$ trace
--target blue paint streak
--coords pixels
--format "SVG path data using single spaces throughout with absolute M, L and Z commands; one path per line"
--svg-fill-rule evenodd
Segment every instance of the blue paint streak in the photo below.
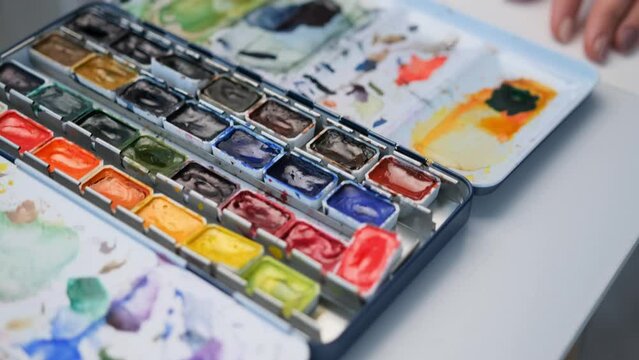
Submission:
M 381 118 L 377 120 L 373 123 L 373 128 L 381 126 L 387 123 L 389 121 L 385 120 L 387 119 Z
M 79 334 L 73 338 L 67 339 L 57 339 L 35 340 L 23 346 L 23 350 L 32 358 L 35 358 L 43 360 L 77 360 L 81 359 L 81 355 L 78 349 L 79 345 L 83 339 L 89 336 L 99 329 L 104 323 L 104 319 L 102 318 L 95 321 Z
M 367 59 L 362 62 L 355 67 L 356 71 L 363 72 L 369 72 L 375 70 L 377 66 L 377 62 L 374 61 L 369 59 Z

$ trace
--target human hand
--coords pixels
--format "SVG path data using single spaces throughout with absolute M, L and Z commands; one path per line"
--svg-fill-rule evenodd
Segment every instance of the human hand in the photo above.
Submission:
M 584 48 L 587 55 L 591 60 L 601 63 L 605 61 L 611 48 L 624 53 L 630 52 L 637 45 L 639 37 L 639 0 L 595 0 L 587 16 L 584 33 Z M 585 5 L 583 0 L 552 0 L 551 26 L 553 33 L 557 40 L 563 43 L 570 41 L 576 32 L 578 24 L 578 15 L 581 7 Z

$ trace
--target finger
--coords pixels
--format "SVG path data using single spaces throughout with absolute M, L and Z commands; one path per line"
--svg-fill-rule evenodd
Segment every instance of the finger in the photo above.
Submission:
M 620 23 L 631 4 L 635 2 L 634 0 L 597 0 L 594 4 L 588 17 L 584 36 L 585 40 L 585 49 L 586 53 L 590 59 L 597 62 L 601 62 L 605 61 L 615 33 Z
M 639 36 L 639 1 L 636 1 L 630 10 L 626 15 L 625 19 L 621 23 L 615 35 L 614 42 L 615 47 L 620 51 L 627 52 L 636 46 Z
M 551 28 L 554 35 L 557 40 L 563 43 L 570 41 L 574 34 L 576 27 L 577 19 L 577 15 L 583 0 L 553 0 L 551 10 Z

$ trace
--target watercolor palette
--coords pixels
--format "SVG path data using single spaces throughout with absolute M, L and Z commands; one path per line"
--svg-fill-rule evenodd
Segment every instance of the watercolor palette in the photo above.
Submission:
M 136 22 L 113 7 L 96 5 L 75 12 L 2 56 L 2 64 L 10 63 L 24 71 L 23 77 L 43 79 L 42 83 L 22 96 L 0 91 L 12 109 L 26 109 L 25 117 L 51 131 L 55 139 L 27 150 L 8 137 L 0 136 L 0 151 L 54 186 L 67 188 L 72 199 L 139 235 L 157 251 L 179 255 L 191 270 L 243 301 L 259 315 L 279 322 L 306 339 L 316 357 L 331 358 L 343 351 L 379 312 L 373 311 L 372 302 L 389 302 L 397 292 L 383 290 L 392 283 L 405 282 L 449 239 L 448 232 L 456 230 L 467 219 L 472 189 L 464 179 L 424 161 L 389 141 L 297 96 L 197 49 Z M 411 166 L 413 170 L 439 180 L 440 193 L 434 193 L 432 202 L 410 202 L 366 177 L 380 159 L 389 157 Z M 341 270 L 347 255 L 360 248 L 356 235 L 359 228 L 370 222 L 389 229 L 399 245 L 382 254 L 359 250 L 354 257 L 380 267 L 364 286 L 358 274 Z M 71 65 L 44 60 L 41 52 L 33 48 L 55 34 L 63 37 L 57 45 L 84 48 L 90 53 Z M 115 44 L 132 33 L 167 50 L 150 56 L 150 66 L 126 46 Z M 55 95 L 49 104 L 37 98 L 52 89 L 90 106 L 72 113 L 65 107 L 64 97 Z M 100 26 L 123 30 L 116 39 L 99 32 Z M 189 63 L 166 62 L 170 57 L 177 57 Z M 383 210 L 378 217 L 370 214 L 378 207 Z M 66 156 L 77 150 L 77 159 Z

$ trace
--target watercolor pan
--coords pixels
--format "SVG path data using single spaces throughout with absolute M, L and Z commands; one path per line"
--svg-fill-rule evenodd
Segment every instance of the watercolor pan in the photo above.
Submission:
M 55 84 L 53 84 L 39 89 L 28 96 L 34 101 L 34 105 L 39 108 L 36 113 L 42 112 L 42 108 L 46 108 L 51 112 L 60 116 L 63 121 L 73 121 L 88 112 L 92 110 L 92 103 L 83 97 L 72 92 L 67 89 Z
M 130 32 L 125 35 L 111 45 L 111 48 L 120 55 L 131 61 L 137 65 L 143 67 L 147 67 L 151 65 L 152 59 L 161 56 L 166 55 L 169 51 L 166 47 L 134 33 Z
M 215 75 L 215 73 L 182 56 L 175 54 L 172 54 L 160 57 L 153 58 L 151 64 L 151 73 L 156 76 L 165 80 L 171 86 L 182 89 L 191 95 L 195 95 L 198 91 L 212 80 Z
M 216 79 L 206 87 L 199 91 L 199 96 L 200 100 L 221 108 L 226 111 L 237 116 L 241 116 L 263 97 L 258 91 L 250 86 L 227 76 L 221 76 Z
M 141 78 L 124 89 L 117 97 L 117 102 L 145 119 L 158 125 L 161 125 L 168 115 L 175 111 L 181 104 L 183 100 L 182 96 L 146 78 Z
M 399 207 L 389 199 L 361 185 L 351 181 L 345 181 L 336 188 L 331 193 L 323 202 L 323 207 L 327 214 L 334 219 L 354 229 L 358 228 L 364 224 L 370 224 L 387 229 L 392 229 L 395 225 L 397 221 L 399 213 Z
M 247 190 L 241 190 L 219 208 L 223 211 L 229 211 L 251 223 L 251 227 L 245 235 L 253 237 L 258 229 L 262 229 L 278 237 L 295 220 L 295 216 L 290 210 L 260 194 Z M 238 228 L 237 224 L 228 223 L 231 228 Z M 223 225 L 225 220 L 223 215 L 222 219 Z
M 427 207 L 435 200 L 439 192 L 441 185 L 441 180 L 437 177 L 424 170 L 392 156 L 386 156 L 379 161 L 366 175 L 366 181 L 396 196 L 401 196 L 403 200 L 413 204 Z
M 14 62 L 8 62 L 0 64 L 0 83 L 5 85 L 5 92 L 7 93 L 12 89 L 24 95 L 26 95 L 35 90 L 44 84 L 45 84 L 45 79 L 33 73 L 25 68 L 25 67 Z
M 343 254 L 342 260 L 336 272 L 338 276 L 357 286 L 362 297 L 366 298 L 373 294 L 377 288 L 395 265 L 399 259 L 401 251 L 401 244 L 395 233 L 371 226 L 364 226 L 356 231 L 353 236 L 350 244 Z
M 119 357 L 128 359 L 147 358 L 158 359 L 174 353 L 176 358 L 199 358 L 219 355 L 223 358 L 239 356 L 247 359 L 280 360 L 285 353 L 288 360 L 304 360 L 310 357 L 309 346 L 300 332 L 283 328 L 236 298 L 190 271 L 179 257 L 159 247 L 143 235 L 103 213 L 90 211 L 74 197 L 69 197 L 61 185 L 33 174 L 33 170 L 0 157 L 1 184 L 9 184 L 0 198 L 0 252 L 2 256 L 2 280 L 0 326 L 3 330 L 3 358 L 12 360 L 32 358 L 49 359 L 94 359 Z M 190 334 L 205 340 L 193 347 L 192 338 L 180 334 Z M 46 311 L 42 312 L 32 304 L 46 304 Z M 8 277 L 15 286 L 6 287 Z M 38 321 L 23 321 L 35 317 Z M 130 346 L 144 343 L 143 347 Z
M 41 39 L 30 48 L 30 57 L 34 62 L 43 67 L 65 74 L 70 73 L 73 66 L 86 59 L 92 53 L 79 43 L 59 33 L 52 33 Z
M 185 243 L 184 247 L 194 252 L 214 264 L 225 266 L 235 272 L 240 272 L 248 267 L 263 255 L 264 249 L 262 245 L 218 225 L 208 225 L 199 233 Z
M 79 82 L 84 85 L 109 99 L 114 100 L 116 96 L 116 90 L 134 81 L 138 75 L 135 70 L 117 61 L 110 56 L 106 55 L 95 55 L 76 65 L 73 70 Z
M 321 207 L 322 200 L 337 184 L 339 179 L 335 174 L 323 168 L 317 163 L 305 159 L 299 155 L 288 153 L 278 159 L 266 169 L 264 180 L 267 184 L 271 185 L 288 196 L 297 199 L 307 206 L 318 209 L 317 208 Z
M 246 116 L 247 120 L 259 127 L 266 130 L 287 142 L 290 145 L 296 147 L 301 146 L 308 142 L 314 135 L 315 127 L 316 123 L 314 118 L 299 111 L 294 110 L 287 105 L 278 100 L 272 99 L 268 99 L 252 110 Z
M 297 250 L 305 254 L 319 263 L 325 272 L 332 271 L 340 261 L 346 248 L 344 243 L 322 230 L 305 221 L 297 220 L 287 231 L 281 238 L 287 243 L 287 251 Z
M 189 162 L 171 178 L 176 182 L 182 185 L 188 191 L 194 191 L 217 204 L 221 204 L 237 191 L 240 187 L 239 185 L 212 170 L 207 168 L 196 162 Z
M 255 133 L 242 126 L 234 126 L 229 128 L 219 135 L 213 144 L 212 149 L 213 155 L 223 162 L 240 172 L 248 174 L 256 179 L 261 180 L 266 169 L 271 164 L 284 152 L 284 148 L 263 136 Z
M 148 229 L 152 226 L 154 226 L 173 239 L 179 245 L 183 244 L 203 228 L 206 224 L 205 218 L 187 209 L 164 195 L 160 195 L 156 194 L 149 197 L 134 209 L 135 214 L 142 218 L 144 228 Z
M 171 176 L 187 159 L 187 157 L 165 144 L 149 136 L 141 136 L 128 146 L 121 152 L 121 156 L 133 160 L 148 170 L 153 174 L 160 173 L 166 176 Z
M 337 167 L 346 173 L 351 175 L 357 179 L 361 179 L 368 170 L 372 167 L 379 157 L 379 149 L 360 140 L 342 130 L 332 127 L 326 128 L 311 141 L 306 146 L 306 150 L 312 154 L 318 156 L 324 160 L 329 164 Z
M 163 127 L 172 133 L 207 152 L 211 152 L 212 141 L 227 128 L 233 123 L 225 117 L 212 110 L 193 101 L 188 101 L 182 105 L 179 109 L 170 115 L 163 123 Z
M 137 205 L 147 198 L 153 192 L 151 188 L 134 179 L 111 166 L 104 166 L 89 178 L 82 183 L 80 191 L 85 192 L 87 188 L 91 189 L 102 195 L 111 201 L 111 208 L 114 212 L 119 205 L 128 210 L 132 210 Z
M 127 145 L 132 140 L 138 137 L 139 132 L 134 128 L 99 110 L 95 110 L 88 113 L 76 122 L 80 127 L 90 132 L 92 137 L 98 138 L 115 147 L 121 149 Z
M 126 29 L 115 23 L 108 20 L 104 17 L 91 13 L 86 13 L 76 17 L 65 25 L 68 29 L 72 31 L 88 38 L 96 42 L 104 45 L 108 45 L 126 33 Z
M 79 146 L 63 138 L 56 137 L 34 151 L 34 155 L 49 165 L 49 172 L 57 170 L 76 180 L 80 180 L 96 168 L 100 166 L 102 161 L 91 153 Z
M 254 293 L 258 289 L 278 300 L 282 303 L 283 307 L 282 312 L 285 317 L 290 317 L 294 310 L 305 312 L 309 312 L 313 310 L 317 303 L 320 291 L 320 287 L 317 283 L 289 267 L 281 263 L 269 256 L 264 256 L 258 261 L 241 276 L 247 280 L 246 290 L 250 294 Z
M 0 135 L 20 147 L 19 152 L 22 153 L 26 151 L 30 151 L 45 143 L 53 137 L 53 132 L 29 118 L 14 110 L 9 110 L 5 112 L 6 106 L 2 108 L 4 104 L 0 103 Z

